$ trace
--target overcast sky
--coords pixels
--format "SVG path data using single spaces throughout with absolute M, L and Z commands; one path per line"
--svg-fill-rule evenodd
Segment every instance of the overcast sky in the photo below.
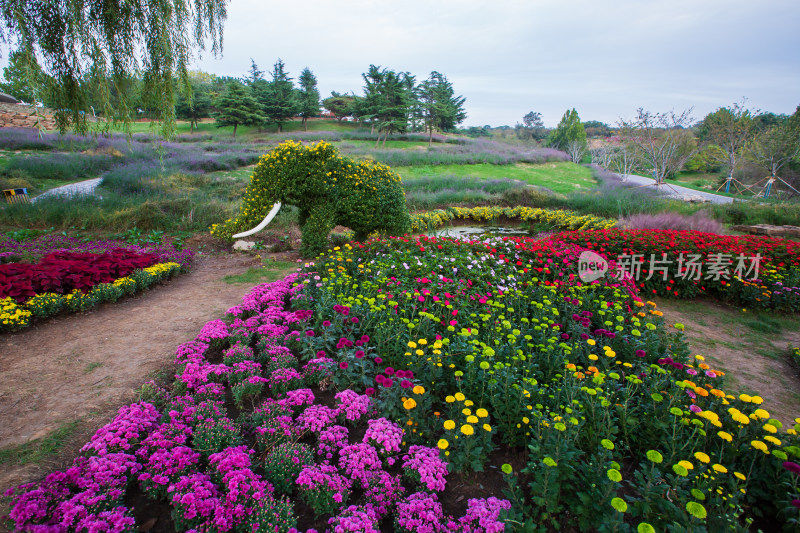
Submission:
M 800 0 L 402 0 L 361 0 L 265 2 L 261 0 L 231 0 L 225 25 L 223 57 L 216 59 L 206 52 L 194 67 L 220 75 L 245 76 L 252 57 L 263 71 L 269 71 L 279 56 L 295 79 L 306 65 L 316 74 L 323 99 L 332 91 L 362 93 L 362 74 L 372 64 L 412 73 L 421 81 L 434 69 L 446 75 L 457 93 L 466 97 L 467 125 L 515 125 L 528 111 L 540 111 L 547 126 L 554 126 L 568 108 L 576 107 L 582 120 L 599 120 L 613 125 L 620 117 L 631 118 L 639 106 L 651 111 L 682 110 L 693 106 L 695 119 L 747 96 L 751 108 L 791 114 L 800 101 Z

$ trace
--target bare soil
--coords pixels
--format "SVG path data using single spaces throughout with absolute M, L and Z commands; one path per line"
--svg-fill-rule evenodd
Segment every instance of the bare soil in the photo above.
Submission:
M 0 337 L 0 449 L 17 446 L 45 436 L 67 423 L 78 420 L 81 424 L 54 460 L 21 466 L 4 464 L 0 476 L 0 491 L 40 477 L 60 463 L 71 459 L 99 426 L 109 421 L 120 407 L 132 401 L 136 390 L 158 372 L 170 371 L 175 348 L 180 344 L 192 340 L 206 322 L 222 316 L 227 309 L 239 303 L 253 284 L 243 283 L 233 284 L 222 281 L 223 276 L 241 274 L 261 263 L 254 255 L 213 252 L 195 255 L 189 271 L 145 292 L 115 303 L 103 304 L 90 312 L 55 318 L 20 332 Z M 275 259 L 296 260 L 291 254 L 281 254 Z
M 691 304 L 659 299 L 657 308 L 662 311 L 667 325 L 681 323 L 685 325 L 684 332 L 693 354 L 703 355 L 710 367 L 726 372 L 724 392 L 737 395 L 743 393 L 761 396 L 764 400 L 763 408 L 784 424 L 784 429 L 792 427 L 796 417 L 800 416 L 800 369 L 789 361 L 789 346 L 800 347 L 800 317 L 796 317 L 794 329 L 784 328 L 780 333 L 768 334 L 756 332 L 742 324 L 742 311 L 713 301 L 698 301 Z

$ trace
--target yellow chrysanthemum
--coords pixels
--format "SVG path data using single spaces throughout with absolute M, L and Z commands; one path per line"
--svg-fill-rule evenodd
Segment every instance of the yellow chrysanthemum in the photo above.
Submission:
M 719 437 L 728 442 L 732 442 L 732 435 L 724 431 L 719 431 L 717 434 Z
M 455 422 L 452 420 L 445 420 L 443 424 L 445 430 L 451 430 L 455 428 Z
M 710 457 L 706 453 L 698 451 L 699 452 L 695 452 L 694 457 L 701 462 L 706 464 L 710 462 Z
M 471 425 L 467 424 L 465 424 L 461 426 L 460 430 L 463 434 L 468 436 L 474 434 L 474 429 Z

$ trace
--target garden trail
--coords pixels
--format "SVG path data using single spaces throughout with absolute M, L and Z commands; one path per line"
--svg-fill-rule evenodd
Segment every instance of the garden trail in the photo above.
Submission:
M 670 300 L 658 299 L 658 307 L 663 313 L 667 324 L 685 323 L 685 333 L 692 354 L 704 355 L 712 368 L 723 370 L 726 374 L 724 391 L 734 394 L 757 394 L 764 399 L 763 407 L 775 418 L 781 421 L 787 428 L 793 426 L 795 417 L 800 416 L 800 373 L 788 360 L 789 347 L 800 345 L 800 328 L 767 335 L 756 335 L 737 320 L 740 310 L 713 301 L 704 301 L 702 306 L 690 307 Z
M 659 189 L 659 193 L 665 196 L 677 199 L 694 198 L 700 198 L 706 201 L 716 204 L 722 204 L 731 203 L 735 200 L 731 197 L 700 191 L 670 183 Z M 655 185 L 655 180 L 651 178 L 643 176 L 628 174 L 626 181 L 632 183 L 642 186 L 651 186 Z
M 103 178 L 94 178 L 87 180 L 69 184 L 51 189 L 32 199 L 31 202 L 35 202 L 40 199 L 55 196 L 64 196 L 69 197 L 83 195 L 93 195 L 97 186 L 101 183 Z
M 66 459 L 75 456 L 79 447 L 89 439 L 97 427 L 110 420 L 119 407 L 133 400 L 134 391 L 160 370 L 170 368 L 175 348 L 181 343 L 192 340 L 207 321 L 221 317 L 227 309 L 241 302 L 242 297 L 250 290 L 252 283 L 225 283 L 223 276 L 241 274 L 261 263 L 257 257 L 243 254 L 214 253 L 196 255 L 190 271 L 148 291 L 113 304 L 104 304 L 89 312 L 53 319 L 30 329 L 0 337 L 0 450 L 20 445 L 45 436 L 73 421 L 79 421 L 77 429 L 71 431 L 61 455 Z M 0 491 L 20 483 L 35 479 L 59 464 L 56 460 L 21 466 L 5 464 L 0 469 Z

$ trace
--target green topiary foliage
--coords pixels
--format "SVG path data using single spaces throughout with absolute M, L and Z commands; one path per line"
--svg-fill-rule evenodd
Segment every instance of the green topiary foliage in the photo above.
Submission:
M 338 224 L 354 230 L 357 240 L 364 240 L 370 233 L 401 234 L 410 230 L 410 220 L 400 179 L 389 167 L 372 161 L 357 161 L 339 156 L 335 148 L 324 140 L 310 146 L 288 140 L 260 158 L 243 198 L 242 208 L 236 217 L 212 227 L 212 234 L 225 238 L 254 227 L 261 222 L 276 201 L 299 207 L 302 236 L 301 254 L 307 257 L 318 254 L 326 249 L 328 233 Z

